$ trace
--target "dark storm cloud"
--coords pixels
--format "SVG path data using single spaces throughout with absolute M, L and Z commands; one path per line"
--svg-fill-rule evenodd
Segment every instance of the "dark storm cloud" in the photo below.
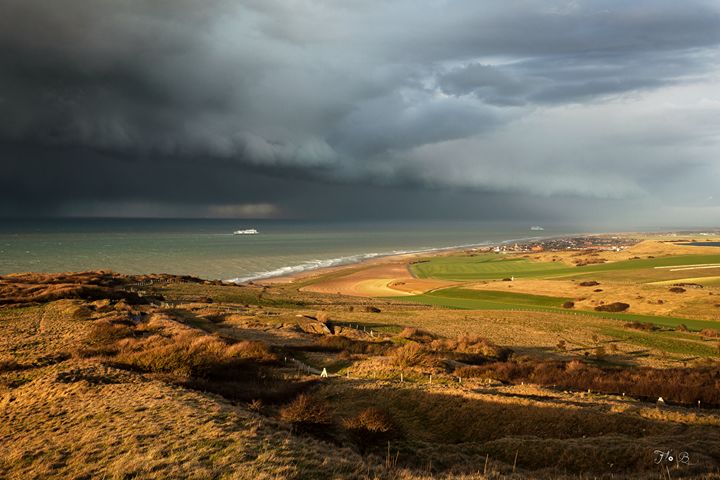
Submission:
M 706 197 L 716 189 L 720 102 L 717 97 L 720 9 L 714 1 L 487 1 L 312 1 L 66 0 L 61 3 L 38 0 L 0 0 L 0 135 L 2 215 L 25 210 L 48 213 L 132 202 L 176 206 L 179 211 L 264 211 L 266 203 L 287 214 L 302 216 L 304 210 L 337 215 L 343 203 L 359 215 L 369 195 L 404 205 L 430 203 L 441 194 L 471 196 L 484 205 L 494 204 L 498 194 L 513 198 L 513 212 L 533 212 L 538 196 L 550 208 L 553 196 L 571 195 L 588 199 L 666 197 L 691 189 Z M 341 200 L 321 208 L 328 191 Z M 469 206 L 462 211 L 471 216 L 479 211 Z

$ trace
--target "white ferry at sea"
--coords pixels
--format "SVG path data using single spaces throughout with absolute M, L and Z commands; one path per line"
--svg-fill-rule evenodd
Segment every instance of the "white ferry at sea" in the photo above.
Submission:
M 543 231 L 544 229 L 543 227 L 539 226 L 533 226 L 529 228 L 531 229 L 529 230 L 534 231 Z
M 233 232 L 234 235 L 254 235 L 259 233 L 257 229 L 251 228 L 253 229 L 246 229 L 238 230 Z

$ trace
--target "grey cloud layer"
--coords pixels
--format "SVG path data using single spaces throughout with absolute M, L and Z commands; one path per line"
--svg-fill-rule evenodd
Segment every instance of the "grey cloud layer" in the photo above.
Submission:
M 302 178 L 326 184 L 376 184 L 602 198 L 666 196 L 691 184 L 700 196 L 714 191 L 720 126 L 711 119 L 720 114 L 719 77 L 720 8 L 715 1 L 427 1 L 224 1 L 64 0 L 62 4 L 41 0 L 0 0 L 0 140 L 4 155 L 5 181 L 27 189 L 24 166 L 29 145 L 43 151 L 43 161 L 69 164 L 81 153 L 86 174 L 96 183 L 128 159 L 154 173 L 163 168 L 202 169 L 206 179 L 221 177 L 228 190 L 247 188 L 253 175 L 279 179 Z M 116 189 L 135 199 L 149 194 L 130 183 Z M 209 184 L 198 201 L 212 202 L 221 188 Z M 282 203 L 282 199 L 252 195 L 241 201 Z M 157 188 L 159 197 L 174 202 L 164 188 Z

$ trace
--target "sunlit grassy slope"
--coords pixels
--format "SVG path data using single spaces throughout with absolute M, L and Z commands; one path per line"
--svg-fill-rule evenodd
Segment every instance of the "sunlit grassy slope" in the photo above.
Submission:
M 720 322 L 664 316 L 632 314 L 628 313 L 601 312 L 589 310 L 570 310 L 562 308 L 564 302 L 571 299 L 566 298 L 495 291 L 473 290 L 456 287 L 452 287 L 414 296 L 396 297 L 398 300 L 457 309 L 478 310 L 518 310 L 554 312 L 565 315 L 574 315 L 579 314 L 628 321 L 648 322 L 667 327 L 673 327 L 683 324 L 693 330 L 699 330 L 707 328 L 720 328 Z
M 548 278 L 610 272 L 630 272 L 636 270 L 644 270 L 658 276 L 657 280 L 662 280 L 666 271 L 656 267 L 665 267 L 707 264 L 720 264 L 720 255 L 682 255 L 621 261 L 577 267 L 558 262 L 539 262 L 527 258 L 507 257 L 496 254 L 485 254 L 473 256 L 458 256 L 436 257 L 411 265 L 411 271 L 417 278 L 431 278 L 463 281 L 500 279 L 513 276 L 524 278 Z M 647 281 L 653 281 L 652 275 Z

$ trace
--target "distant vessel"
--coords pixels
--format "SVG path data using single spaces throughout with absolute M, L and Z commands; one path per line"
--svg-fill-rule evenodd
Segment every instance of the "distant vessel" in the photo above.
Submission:
M 535 231 L 543 231 L 544 229 L 543 227 L 539 226 L 534 226 L 530 227 L 530 230 Z
M 259 233 L 257 229 L 251 228 L 253 229 L 248 229 L 238 230 L 233 232 L 234 235 L 254 235 Z

